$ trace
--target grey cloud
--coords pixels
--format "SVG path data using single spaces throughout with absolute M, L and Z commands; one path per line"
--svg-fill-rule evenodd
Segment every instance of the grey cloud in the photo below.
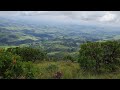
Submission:
M 51 16 L 58 16 L 58 20 L 60 16 L 61 17 L 65 17 L 64 18 L 66 17 L 66 19 L 78 20 L 79 22 L 79 20 L 88 21 L 95 21 L 100 22 L 98 21 L 102 22 L 115 23 L 116 23 L 120 22 L 120 11 L 4 11 L 0 11 L 0 15 L 12 15 L 27 16 L 39 16 L 43 15 L 46 16 L 44 15 Z M 115 15 L 115 17 L 110 17 L 110 15 Z M 107 15 L 108 13 L 109 12 L 109 15 Z M 107 20 L 104 20 L 105 18 Z M 102 18 L 103 20 L 101 20 Z
M 14 15 L 18 14 L 19 11 L 0 11 L 0 16 L 5 15 Z

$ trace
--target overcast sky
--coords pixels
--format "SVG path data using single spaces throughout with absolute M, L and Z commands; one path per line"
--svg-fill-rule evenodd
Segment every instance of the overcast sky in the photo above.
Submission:
M 73 21 L 75 20 L 81 22 L 94 23 L 92 22 L 97 23 L 104 23 L 108 24 L 119 25 L 120 23 L 120 11 L 0 11 L 0 16 L 24 16 L 24 17 L 28 16 L 26 17 L 30 16 L 28 17 L 33 16 L 39 17 L 46 16 L 48 18 L 50 18 L 56 20 L 64 20 L 62 21 L 67 20 L 73 20 Z

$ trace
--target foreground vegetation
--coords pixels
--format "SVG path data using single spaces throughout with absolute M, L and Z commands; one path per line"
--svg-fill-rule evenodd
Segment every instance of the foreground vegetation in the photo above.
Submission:
M 38 69 L 39 73 L 38 71 L 35 76 L 37 80 L 38 79 L 55 79 L 58 77 L 55 77 L 55 75 L 58 71 L 59 72 L 63 75 L 61 75 L 61 79 L 119 79 L 120 77 L 120 71 L 118 70 L 117 72 L 111 73 L 107 73 L 97 74 L 89 72 L 85 72 L 80 68 L 78 63 L 68 62 L 61 61 L 55 62 L 51 61 L 53 62 L 47 61 L 43 61 L 43 62 L 35 64 L 36 67 L 37 65 Z
M 64 53 L 60 59 L 56 60 L 56 56 L 54 57 L 50 57 L 47 53 L 46 51 L 39 47 L 30 47 L 32 46 L 26 47 L 15 47 L 3 49 L 1 47 L 0 52 L 0 78 L 3 79 L 115 79 L 120 78 L 120 42 L 118 41 L 107 41 L 105 42 L 88 42 L 86 43 L 81 45 L 79 52 L 79 54 L 75 53 L 74 55 L 69 53 Z

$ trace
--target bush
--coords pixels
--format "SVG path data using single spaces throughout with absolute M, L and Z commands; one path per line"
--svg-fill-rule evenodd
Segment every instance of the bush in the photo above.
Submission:
M 25 79 L 34 78 L 35 71 L 36 67 L 35 69 L 34 66 L 32 62 L 27 62 L 23 61 L 21 57 L 18 55 L 16 55 L 3 49 L 0 49 L 0 77 L 4 79 L 19 79 L 23 77 Z
M 101 72 L 113 72 L 117 70 L 118 68 L 119 70 L 120 64 L 120 43 L 116 41 L 109 41 L 105 42 L 91 42 L 84 44 L 82 44 L 79 52 L 79 61 L 80 65 L 83 70 L 93 71 L 98 73 Z
M 9 51 L 22 57 L 24 61 L 30 61 L 43 60 L 47 57 L 46 56 L 47 53 L 42 50 L 37 48 L 27 47 L 16 47 L 18 48 L 13 48 L 12 51 L 9 47 L 8 51 Z
M 17 55 L 13 55 L 12 53 L 8 52 L 7 52 L 4 50 L 3 49 L 0 53 L 0 76 L 3 78 L 19 78 L 23 72 L 22 66 L 21 57 Z

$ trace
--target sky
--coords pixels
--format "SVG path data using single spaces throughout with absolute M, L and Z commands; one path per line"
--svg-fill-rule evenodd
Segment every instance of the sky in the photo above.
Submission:
M 112 25 L 118 25 L 119 27 L 120 23 L 120 11 L 0 11 L 0 16 L 15 16 L 30 17 L 35 17 L 39 20 L 40 17 L 43 17 L 45 19 L 50 19 L 56 21 L 54 20 L 59 21 L 69 21 L 67 22 L 72 21 L 70 22 L 74 21 L 78 22 L 79 23 L 91 23 L 93 24 L 98 23 Z

